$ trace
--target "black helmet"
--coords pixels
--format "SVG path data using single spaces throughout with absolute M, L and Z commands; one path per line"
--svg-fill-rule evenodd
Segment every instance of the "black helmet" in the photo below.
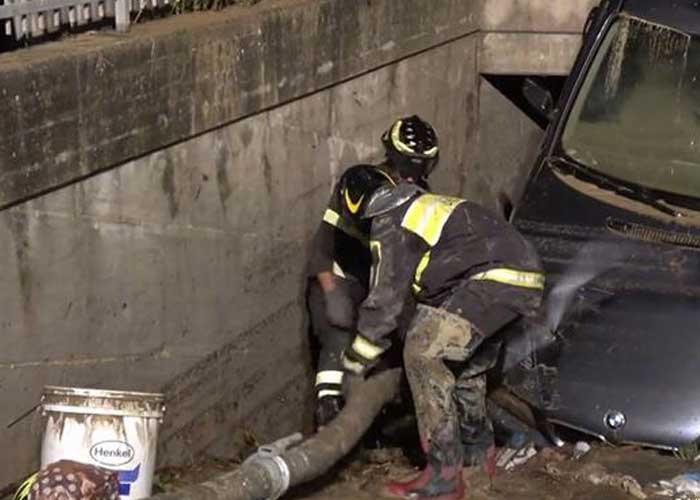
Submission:
M 436 166 L 439 156 L 438 140 L 436 132 L 430 124 L 416 115 L 397 120 L 383 135 L 382 139 L 388 160 L 397 171 L 401 178 L 412 178 L 416 181 L 427 178 Z
M 379 168 L 372 165 L 358 165 L 347 170 L 341 179 L 340 184 L 340 193 L 343 199 L 342 205 L 345 217 L 352 220 L 360 221 L 365 210 L 366 206 L 374 192 L 381 188 L 386 187 L 390 188 L 396 185 L 394 181 L 390 175 Z

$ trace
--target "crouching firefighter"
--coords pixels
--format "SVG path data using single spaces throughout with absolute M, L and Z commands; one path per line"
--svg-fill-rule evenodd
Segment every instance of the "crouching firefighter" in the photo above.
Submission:
M 395 121 L 382 137 L 386 155 L 385 161 L 378 165 L 357 165 L 346 170 L 336 185 L 313 244 L 309 266 L 309 282 L 307 297 L 313 335 L 319 340 L 320 350 L 315 384 L 317 397 L 315 416 L 317 425 L 322 426 L 334 418 L 343 406 L 342 386 L 344 373 L 341 359 L 342 351 L 352 339 L 359 305 L 367 295 L 371 258 L 369 247 L 369 233 L 370 221 L 360 217 L 360 208 L 379 185 L 393 187 L 401 180 L 427 188 L 427 178 L 438 163 L 438 139 L 435 131 L 431 125 L 415 115 Z
M 342 356 L 346 371 L 363 376 L 374 366 L 390 345 L 388 335 L 396 326 L 397 316 L 407 295 L 413 293 L 418 304 L 403 345 L 404 365 L 414 402 L 422 447 L 427 459 L 427 466 L 416 479 L 406 482 L 393 482 L 385 486 L 384 495 L 398 498 L 452 500 L 462 498 L 464 491 L 461 475 L 464 459 L 471 461 L 480 455 L 494 464 L 493 430 L 486 413 L 486 391 L 485 372 L 495 364 L 500 345 L 496 334 L 519 317 L 532 315 L 540 305 L 544 287 L 544 277 L 537 252 L 510 224 L 480 206 L 462 199 L 425 193 L 415 185 L 401 183 L 394 188 L 381 187 L 371 196 L 363 208 L 363 217 L 371 222 L 370 243 L 372 262 L 369 295 L 360 307 L 356 336 Z

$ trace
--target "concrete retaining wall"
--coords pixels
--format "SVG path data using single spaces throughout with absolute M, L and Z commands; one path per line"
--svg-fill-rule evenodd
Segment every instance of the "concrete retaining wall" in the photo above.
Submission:
M 30 195 L 32 199 L 0 211 L 0 297 L 3 307 L 0 359 L 0 401 L 0 424 L 4 427 L 37 403 L 44 383 L 166 392 L 168 409 L 160 446 L 160 464 L 185 463 L 200 450 L 230 456 L 245 448 L 244 442 L 271 440 L 304 427 L 311 378 L 303 310 L 304 266 L 309 238 L 319 221 L 332 181 L 350 164 L 380 157 L 379 136 L 397 115 L 417 112 L 435 124 L 443 142 L 442 168 L 435 175 L 435 188 L 455 194 L 462 189 L 466 160 L 475 157 L 477 36 L 461 1 L 412 1 L 412 9 L 400 14 L 379 0 L 361 13 L 355 1 L 287 2 L 289 10 L 262 11 L 238 21 L 226 18 L 212 26 L 197 23 L 188 30 L 144 36 L 138 31 L 126 40 L 90 40 L 76 54 L 0 70 L 0 88 L 16 85 L 21 104 L 0 118 L 7 131 L 1 151 L 17 150 L 15 168 L 6 171 L 0 195 L 8 204 Z M 41 424 L 28 416 L 0 434 L 0 446 L 13 451 L 2 460 L 0 485 L 36 468 Z M 35 193 L 116 163 L 117 167 L 38 197 Z M 19 91 L 20 83 L 36 89 L 37 95 Z M 155 149 L 159 151 L 120 164 L 125 159 Z M 405 32 L 391 26 L 403 23 Z
M 520 152 L 536 143 L 539 133 L 495 89 L 479 84 L 479 71 L 514 73 L 515 60 L 505 59 L 503 46 L 482 38 L 547 30 L 574 37 L 590 1 L 576 1 L 570 12 L 558 4 L 543 21 L 537 13 L 550 12 L 551 2 L 527 1 L 402 0 L 399 10 L 395 0 L 264 0 L 253 8 L 184 16 L 137 26 L 129 36 L 88 35 L 0 56 L 0 208 L 0 301 L 3 305 L 0 344 L 0 444 L 7 451 L 1 460 L 0 486 L 36 468 L 41 423 L 32 416 L 20 418 L 37 403 L 44 384 L 72 385 L 167 392 L 168 411 L 160 445 L 161 464 L 185 463 L 201 450 L 228 456 L 244 451 L 246 442 L 270 440 L 304 427 L 311 380 L 303 303 L 307 246 L 335 179 L 349 164 L 380 158 L 379 136 L 396 116 L 417 112 L 435 124 L 442 142 L 442 163 L 432 182 L 437 191 L 466 195 L 492 206 L 499 190 L 512 190 L 519 170 L 527 166 Z M 526 59 L 517 71 L 547 70 Z
M 481 0 L 480 28 L 482 32 L 482 44 L 480 52 L 480 71 L 485 74 L 528 75 L 567 75 L 581 44 L 581 32 L 590 11 L 600 0 Z
M 225 11 L 186 15 L 136 27 L 126 39 L 113 36 L 81 36 L 58 45 L 50 44 L 0 56 L 0 127 L 4 132 L 0 140 L 0 207 L 17 201 L 207 131 L 233 121 L 333 85 L 399 59 L 473 32 L 477 27 L 477 11 L 470 3 L 459 0 L 402 0 L 399 10 L 391 0 L 360 2 L 353 0 L 266 0 L 249 9 L 232 8 Z

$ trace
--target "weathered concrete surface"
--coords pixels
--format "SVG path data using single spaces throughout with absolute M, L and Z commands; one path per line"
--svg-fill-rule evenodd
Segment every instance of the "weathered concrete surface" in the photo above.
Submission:
M 480 52 L 479 65 L 480 71 L 485 74 L 566 75 L 570 70 L 581 43 L 581 33 L 590 10 L 600 2 L 598 0 L 480 0 L 480 29 L 482 33 L 482 48 Z
M 291 100 L 455 38 L 466 36 L 476 30 L 478 14 L 472 3 L 459 0 L 403 0 L 398 10 L 393 0 L 266 0 L 247 11 L 235 8 L 220 12 L 178 17 L 166 21 L 136 26 L 129 37 L 88 36 L 0 56 L 0 127 L 4 132 L 0 140 L 0 206 L 10 204 L 260 111 Z
M 485 33 L 482 38 L 479 62 L 479 68 L 482 74 L 527 75 L 567 75 L 570 71 L 581 44 L 581 35 L 536 33 Z
M 0 346 L 0 402 L 0 426 L 6 426 L 36 404 L 44 383 L 166 391 L 169 409 L 160 444 L 161 463 L 182 463 L 200 450 L 234 454 L 249 434 L 266 441 L 300 428 L 305 420 L 299 409 L 309 394 L 308 349 L 303 322 L 304 263 L 307 243 L 319 219 L 333 180 L 351 163 L 376 159 L 381 153 L 378 137 L 398 115 L 417 112 L 435 124 L 442 142 L 442 163 L 432 182 L 438 192 L 465 195 L 493 207 L 499 192 L 513 192 L 518 174 L 530 164 L 525 152 L 537 141 L 537 129 L 487 83 L 482 83 L 480 105 L 478 75 L 486 67 L 496 72 L 498 51 L 477 33 L 480 18 L 492 32 L 485 36 L 537 36 L 536 16 L 520 17 L 518 8 L 545 7 L 543 2 L 507 2 L 516 14 L 495 19 L 475 3 L 458 0 L 404 0 L 399 10 L 393 0 L 266 0 L 253 9 L 186 16 L 136 27 L 130 37 L 88 36 L 0 56 L 0 123 L 6 133 L 0 140 L 0 206 L 15 205 L 0 212 L 0 299 L 4 305 Z M 0 485 L 15 479 L 35 467 L 41 424 L 29 417 L 0 432 L 0 446 L 13 451 L 0 460 Z M 558 3 L 553 8 L 565 37 L 577 31 Z M 512 58 L 503 73 L 531 71 Z M 85 180 L 40 196 L 35 195 L 85 176 Z
M 382 153 L 378 138 L 395 117 L 416 111 L 437 126 L 442 142 L 442 167 L 435 173 L 435 189 L 456 195 L 462 188 L 464 171 L 473 168 L 475 128 L 477 89 L 476 58 L 478 37 L 474 36 L 449 43 L 284 105 L 199 136 L 0 212 L 0 258 L 5 270 L 0 276 L 0 300 L 3 304 L 0 362 L 0 401 L 0 426 L 4 427 L 38 402 L 42 386 L 47 383 L 125 389 L 167 391 L 168 413 L 161 440 L 161 463 L 181 463 L 201 450 L 236 453 L 248 432 L 264 442 L 303 427 L 303 403 L 309 395 L 308 348 L 303 323 L 304 265 L 307 241 L 318 223 L 333 179 L 354 162 L 375 159 Z M 0 485 L 16 479 L 36 466 L 40 426 L 29 417 L 0 433 L 0 446 L 13 452 L 4 456 Z
M 479 199 L 484 205 L 499 211 L 503 208 L 500 202 L 502 195 L 512 201 L 517 199 L 536 157 L 539 145 L 543 136 L 543 131 L 528 117 L 505 97 L 485 79 L 481 79 L 479 90 L 479 120 L 478 139 L 479 143 L 477 163 L 465 182 L 468 196 Z
M 486 32 L 495 32 L 556 33 L 580 33 L 591 9 L 601 1 L 598 0 L 480 0 L 481 7 L 480 28 Z

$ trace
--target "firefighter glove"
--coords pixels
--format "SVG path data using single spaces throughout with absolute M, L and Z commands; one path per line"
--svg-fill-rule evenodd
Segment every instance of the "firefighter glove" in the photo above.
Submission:
M 324 295 L 325 299 L 326 313 L 328 321 L 333 325 L 340 328 L 349 329 L 353 327 L 355 312 L 355 306 L 350 296 L 340 288 L 338 287 L 330 291 L 326 291 Z

